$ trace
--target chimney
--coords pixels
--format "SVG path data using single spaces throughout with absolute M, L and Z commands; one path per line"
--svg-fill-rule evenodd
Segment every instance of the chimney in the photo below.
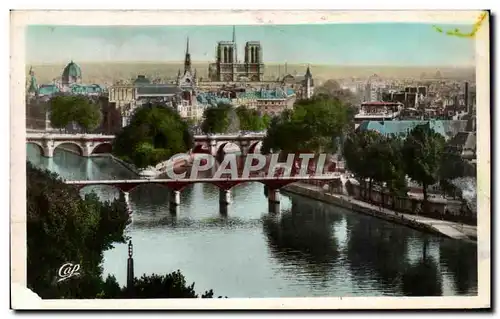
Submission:
M 469 99 L 469 83 L 467 82 L 465 82 L 465 90 L 464 94 L 465 106 L 468 113 L 470 116 L 472 113 L 472 107 L 470 106 Z

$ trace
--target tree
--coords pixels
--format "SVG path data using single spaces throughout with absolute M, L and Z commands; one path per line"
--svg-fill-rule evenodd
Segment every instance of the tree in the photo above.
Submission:
M 66 128 L 69 123 L 73 120 L 72 112 L 74 111 L 71 104 L 69 99 L 65 96 L 56 96 L 50 100 L 49 105 L 50 112 L 49 117 L 52 126 L 61 129 Z
M 309 100 L 300 100 L 295 103 L 293 110 L 287 110 L 281 113 L 280 116 L 272 120 L 263 143 L 262 152 L 269 152 L 271 149 L 285 153 L 295 153 L 300 151 L 321 152 L 335 152 L 337 148 L 337 138 L 342 135 L 348 123 L 348 109 L 339 100 L 317 97 Z
M 329 79 L 320 86 L 315 89 L 315 96 L 321 97 L 321 96 L 329 98 L 337 99 L 347 106 L 351 107 L 359 103 L 360 99 L 348 89 L 343 89 L 337 81 Z
M 456 186 L 452 184 L 452 181 L 457 178 L 467 176 L 475 176 L 475 170 L 470 163 L 463 159 L 458 149 L 452 146 L 447 144 L 444 150 L 440 165 L 439 174 L 439 180 L 440 186 L 442 190 L 445 194 L 452 195 L 454 198 L 459 191 L 459 190 Z
M 160 106 L 147 106 L 137 110 L 133 116 L 129 125 L 122 130 L 116 137 L 113 143 L 113 154 L 128 162 L 131 162 L 139 168 L 143 168 L 155 165 L 170 158 L 175 154 L 187 152 L 193 145 L 194 141 L 187 122 L 183 120 L 177 112 L 171 108 Z
M 68 124 L 75 122 L 86 132 L 92 131 L 98 127 L 102 120 L 102 114 L 99 105 L 91 102 L 88 98 L 81 96 L 56 96 L 50 100 L 50 120 L 52 126 L 61 129 L 66 128 Z
M 368 156 L 371 158 L 370 163 L 366 163 L 371 168 L 373 173 L 372 176 L 374 181 L 381 187 L 382 202 L 385 189 L 388 189 L 392 196 L 398 196 L 404 195 L 407 193 L 406 176 L 404 169 L 404 164 L 401 152 L 403 144 L 403 140 L 397 136 L 392 135 L 390 136 L 381 136 L 369 149 Z
M 239 120 L 238 117 L 235 113 L 232 106 L 228 104 L 220 103 L 216 106 L 212 106 L 204 110 L 204 119 L 201 128 L 203 132 L 208 133 L 227 133 L 231 131 L 239 130 L 239 121 L 235 124 L 235 120 Z
M 270 119 L 268 115 L 261 115 L 257 110 L 253 109 L 249 109 L 244 106 L 239 106 L 236 110 L 240 123 L 240 129 L 247 131 L 261 131 L 266 129 L 269 123 Z
M 100 202 L 96 194 L 92 193 L 82 198 L 76 188 L 66 184 L 53 173 L 37 169 L 27 162 L 27 287 L 44 299 L 69 298 L 73 299 L 118 298 L 199 298 L 194 289 L 194 284 L 188 285 L 183 275 L 178 271 L 165 276 L 151 275 L 135 279 L 131 294 L 127 287 L 120 287 L 114 276 L 109 276 L 103 281 L 102 274 L 103 251 L 113 248 L 113 243 L 125 241 L 124 231 L 128 218 L 124 196 L 112 202 Z M 64 264 L 69 262 L 80 265 L 79 276 L 58 283 L 58 269 Z M 202 298 L 213 298 L 213 290 L 203 293 Z
M 262 120 L 264 128 L 265 129 L 266 129 L 270 126 L 271 120 L 271 118 L 267 113 L 262 116 Z
M 153 274 L 148 276 L 144 275 L 139 278 L 134 278 L 132 287 L 120 287 L 115 277 L 109 274 L 103 285 L 103 289 L 99 296 L 100 298 L 111 299 L 131 298 L 136 299 L 169 298 L 213 298 L 214 294 L 213 290 L 206 291 L 200 297 L 194 290 L 195 283 L 189 285 L 180 270 L 164 275 Z
M 381 146 L 384 138 L 382 135 L 375 131 L 357 131 L 349 135 L 344 143 L 343 152 L 347 167 L 358 179 L 363 190 L 366 190 L 366 180 L 368 180 L 368 194 L 371 194 L 372 184 L 373 180 L 376 179 L 381 180 L 385 173 L 381 167 L 383 164 L 383 158 L 387 156 L 386 154 L 379 157 L 378 152 L 382 151 L 383 146 Z M 366 198 L 366 192 L 362 192 L 362 197 Z
M 34 168 L 31 164 L 27 163 L 27 286 L 43 298 L 94 298 L 101 290 L 101 279 L 102 271 L 101 267 L 103 250 L 112 248 L 113 242 L 124 242 L 123 231 L 128 220 L 128 214 L 124 208 L 124 199 L 110 203 L 101 203 L 95 194 L 87 195 L 85 199 L 81 198 L 77 189 L 63 183 L 55 174 Z M 68 280 L 61 282 L 57 282 L 57 271 L 64 264 L 69 262 L 80 264 L 80 275 L 78 280 Z
M 439 179 L 440 169 L 444 148 L 445 142 L 442 136 L 431 129 L 429 123 L 417 126 L 409 133 L 404 142 L 402 152 L 405 164 L 405 170 L 407 175 L 413 180 L 422 185 L 423 195 L 423 211 L 428 214 L 428 198 L 427 187 L 436 183 Z
M 102 120 L 102 113 L 98 104 L 92 103 L 89 101 L 78 96 L 76 101 L 80 102 L 75 105 L 76 109 L 74 113 L 74 121 L 86 132 L 90 132 L 94 130 L 101 124 Z

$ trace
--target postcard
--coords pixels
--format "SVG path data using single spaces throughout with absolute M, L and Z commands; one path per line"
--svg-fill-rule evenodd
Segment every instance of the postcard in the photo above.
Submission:
M 490 158 L 490 98 L 489 11 L 468 11 L 62 11 L 11 11 L 11 309 L 467 309 L 491 307 Z

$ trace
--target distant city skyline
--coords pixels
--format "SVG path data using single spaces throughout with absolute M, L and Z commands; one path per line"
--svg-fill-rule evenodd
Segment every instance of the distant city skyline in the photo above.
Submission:
M 249 25 L 235 26 L 239 61 L 244 59 L 243 48 L 246 41 L 260 41 L 262 45 L 264 63 L 307 63 L 320 65 L 357 66 L 357 65 L 422 67 L 429 66 L 449 66 L 466 67 L 474 65 L 475 40 L 450 36 L 435 31 L 431 24 L 405 23 L 365 23 L 359 24 L 272 25 Z M 183 60 L 186 47 L 186 41 L 189 36 L 191 60 L 195 63 L 214 61 L 217 41 L 231 41 L 234 26 L 45 26 L 28 26 L 26 36 L 26 64 L 63 64 L 72 60 L 77 63 L 105 62 L 175 62 Z M 468 30 L 472 26 L 464 25 L 438 25 L 445 29 L 457 28 Z

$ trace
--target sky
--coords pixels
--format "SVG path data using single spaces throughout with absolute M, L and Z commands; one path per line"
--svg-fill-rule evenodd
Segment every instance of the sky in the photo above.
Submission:
M 319 65 L 342 65 L 351 66 L 360 65 L 415 66 L 470 66 L 474 64 L 474 39 L 449 36 L 435 31 L 431 24 L 405 23 L 369 23 L 365 24 L 327 24 L 251 26 L 247 25 L 235 26 L 239 61 L 244 58 L 243 50 L 246 41 L 261 41 L 264 63 L 307 63 Z M 214 60 L 217 41 L 231 41 L 233 26 L 41 26 L 31 26 L 27 27 L 26 42 L 26 58 L 28 64 L 66 63 L 72 60 L 77 63 L 90 62 L 155 62 L 182 61 L 185 53 L 187 36 L 189 37 L 191 58 L 193 62 L 205 62 Z M 455 25 L 438 25 L 445 30 L 457 28 L 465 32 L 471 30 L 473 26 Z

